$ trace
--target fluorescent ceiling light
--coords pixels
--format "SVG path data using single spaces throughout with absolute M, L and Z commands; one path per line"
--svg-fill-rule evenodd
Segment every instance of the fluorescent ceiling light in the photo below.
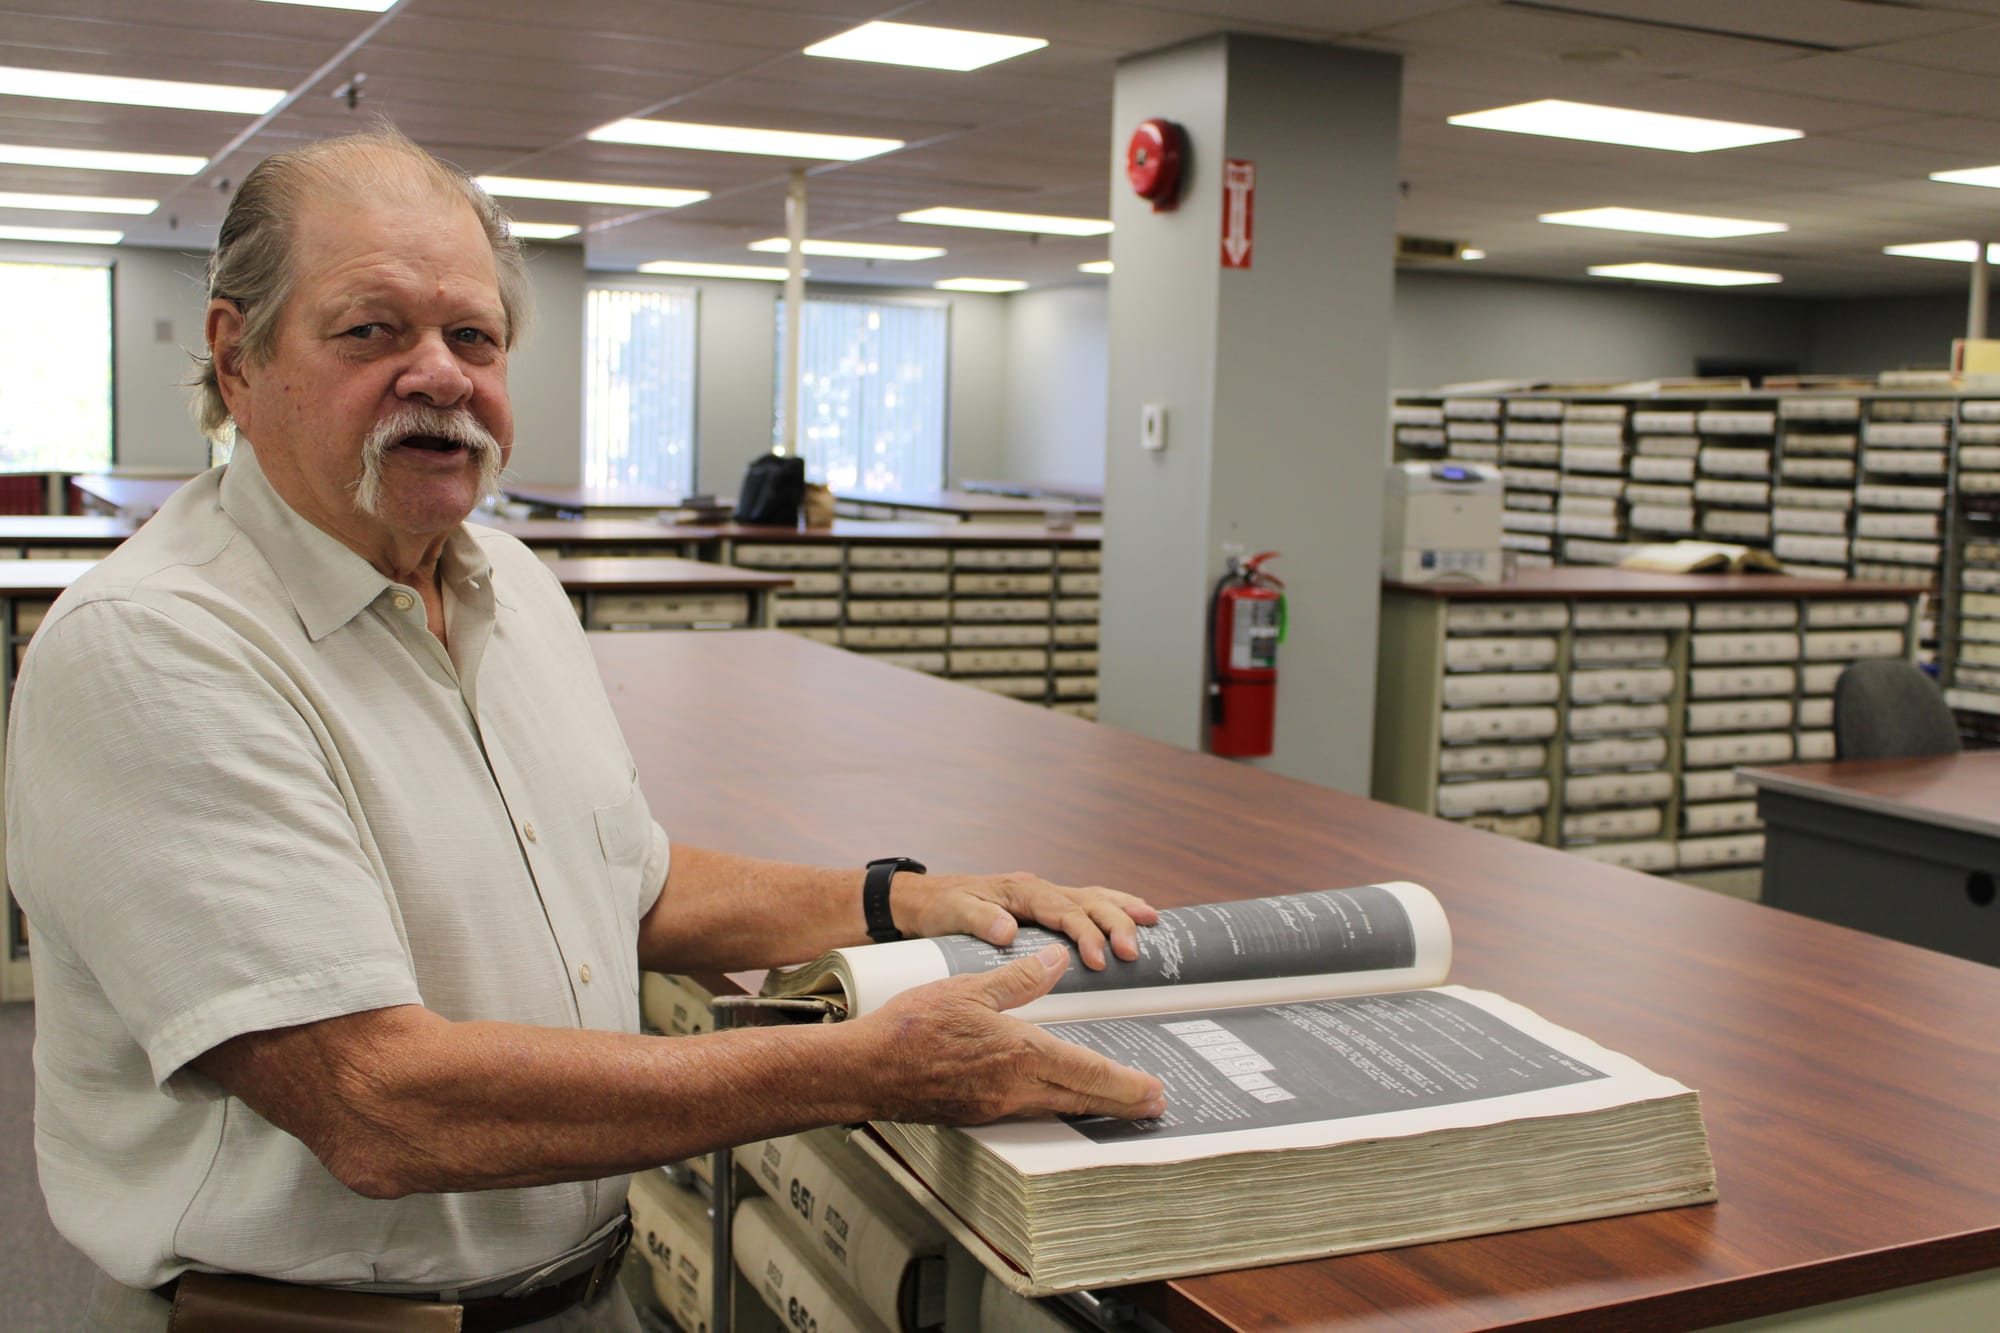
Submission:
M 145 215 L 157 210 L 158 201 L 140 198 L 0 192 L 0 208 L 74 212 Z
M 1538 215 L 1538 221 L 1560 225 L 1711 239 L 1786 232 L 1789 226 L 1782 223 L 1619 207 L 1606 207 Z
M 505 197 L 672 208 L 682 207 L 709 198 L 710 192 L 699 190 L 635 186 L 585 182 L 491 176 L 482 176 L 476 180 L 489 194 Z
M 1976 168 L 1935 172 L 1930 174 L 1930 179 L 1941 182 L 2000 188 L 2000 165 Z
M 902 140 L 627 118 L 592 131 L 587 137 L 593 141 L 637 144 L 691 150 L 849 161 L 866 158 L 905 146 Z
M 639 271 L 645 273 L 771 281 L 784 281 L 788 275 L 786 269 L 775 267 L 664 260 L 640 264 Z
M 509 220 L 508 227 L 510 234 L 517 238 L 535 240 L 552 240 L 563 239 L 577 234 L 582 229 L 578 224 L 543 223 Z M 290 2 L 290 0 L 277 0 L 277 2 Z
M 1977 257 L 1978 243 L 1970 239 L 1886 246 L 1882 252 L 1888 255 L 1970 263 Z M 1987 253 L 1988 263 L 2000 263 L 2000 243 L 1988 243 Z
M 1045 39 L 874 21 L 803 49 L 805 55 L 969 72 L 1049 45 Z
M 948 252 L 943 248 L 829 240 L 805 239 L 800 247 L 803 254 L 815 256 L 911 261 L 926 260 L 944 256 Z M 790 247 L 788 237 L 772 237 L 753 243 L 747 248 L 757 252 L 788 254 Z
M 1113 223 L 1107 220 L 943 207 L 937 207 L 900 214 L 899 220 L 913 223 L 1047 234 L 1086 236 L 1106 234 L 1112 231 Z
M 1802 131 L 1555 100 L 1545 100 L 1448 117 L 1449 124 L 1471 127 L 1684 152 L 1704 152 L 1802 138 Z
M 1079 265 L 1078 270 L 1085 273 L 1109 275 L 1114 272 L 1113 260 L 1107 260 L 1087 262 Z
M 1592 266 L 1586 271 L 1595 276 L 1647 281 L 1709 286 L 1735 286 L 1779 283 L 1783 280 L 1779 274 L 1656 263 L 1628 263 L 1624 264 Z
M 1461 250 L 1460 259 L 1464 261 L 1473 261 L 1482 260 L 1487 257 L 1487 252 L 1482 249 L 1468 247 Z
M 195 175 L 208 164 L 208 158 L 199 157 L 80 149 L 69 149 L 0 143 L 0 164 L 42 166 L 108 171 L 182 175 Z
M 266 2 L 335 9 L 378 13 L 387 11 L 397 0 L 266 0 Z
M 259 115 L 270 110 L 287 94 L 282 90 L 80 74 L 47 70 L 0 66 L 0 94 L 55 99 Z
M 97 245 L 116 245 L 123 240 L 123 232 L 113 230 L 76 229 L 0 225 L 0 240 L 51 242 Z
M 1003 293 L 1023 290 L 1029 285 L 1023 281 L 986 278 L 963 277 L 938 281 L 932 285 L 938 290 L 992 293 Z

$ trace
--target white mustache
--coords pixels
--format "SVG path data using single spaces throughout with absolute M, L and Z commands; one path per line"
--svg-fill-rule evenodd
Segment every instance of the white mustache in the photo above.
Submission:
M 395 415 L 378 423 L 363 440 L 360 476 L 355 486 L 355 506 L 362 513 L 379 517 L 383 464 L 389 450 L 402 440 L 415 436 L 430 436 L 464 446 L 480 471 L 475 506 L 497 496 L 503 462 L 501 448 L 496 440 L 471 413 L 462 409 L 442 409 L 419 403 L 409 405 Z

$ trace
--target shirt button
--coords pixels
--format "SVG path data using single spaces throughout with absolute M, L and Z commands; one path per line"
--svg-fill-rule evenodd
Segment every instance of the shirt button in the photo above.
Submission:
M 393 604 L 398 611 L 410 611 L 414 605 L 414 599 L 410 594 L 403 592 L 396 592 L 393 597 Z
M 537 835 L 532 822 L 525 822 L 523 826 L 523 834 L 527 841 L 532 842 L 537 841 Z
M 578 975 L 581 982 L 587 985 L 591 980 L 591 967 L 586 963 L 581 965 L 578 970 Z

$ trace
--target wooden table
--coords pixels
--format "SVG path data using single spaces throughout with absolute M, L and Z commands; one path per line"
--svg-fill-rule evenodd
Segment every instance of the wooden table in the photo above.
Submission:
M 48 551 L 62 552 L 65 559 L 71 551 L 91 550 L 101 554 L 121 543 L 137 529 L 137 524 L 128 518 L 96 516 L 0 516 L 0 553 L 34 557 Z
M 1101 516 L 1102 502 L 1017 497 L 952 490 L 879 494 L 835 493 L 836 513 L 847 517 L 894 520 L 910 519 L 948 522 L 1026 523 L 1047 527 L 1052 514 L 1071 523 L 1079 516 L 1094 518 Z
M 681 492 L 658 488 L 603 488 L 522 482 L 503 483 L 502 490 L 508 498 L 554 514 L 588 518 L 623 518 L 646 517 L 680 506 L 685 498 Z
M 190 477 L 141 477 L 95 474 L 84 474 L 72 477 L 72 484 L 83 494 L 87 506 L 98 513 L 113 515 L 141 522 L 152 516 Z
M 576 603 L 580 617 L 590 628 L 733 628 L 771 625 L 771 593 L 793 586 L 789 576 L 677 558 L 567 558 L 546 561 Z
M 1436 890 L 1455 924 L 1455 981 L 1494 989 L 1700 1090 L 1720 1178 L 1721 1203 L 1141 1286 L 1130 1294 L 1174 1330 L 1314 1329 L 1356 1333 L 1468 1333 L 1472 1330 L 1611 1331 L 1693 1329 L 2000 1266 L 2000 971 L 1487 834 L 889 668 L 779 634 L 721 635 L 593 636 L 600 664 L 654 807 L 675 837 L 765 855 L 852 866 L 891 852 L 920 856 L 936 870 L 1031 868 L 1063 881 L 1121 885 L 1163 906 L 1408 877 Z
M 2000 750 L 1951 756 L 1834 762 L 1743 769 L 1743 775 L 1758 787 L 1758 810 L 1767 830 L 1762 900 L 1770 905 L 1989 964 L 2000 964 L 2000 906 L 1995 902 L 2000 865 Z
M 476 511 L 468 520 L 506 533 L 537 550 L 554 550 L 569 556 L 593 556 L 601 553 L 663 555 L 689 555 L 703 543 L 715 541 L 717 528 L 663 524 L 655 518 L 633 519 L 575 519 L 545 518 L 507 519 Z M 0 540 L 4 540 L 5 526 L 0 523 Z

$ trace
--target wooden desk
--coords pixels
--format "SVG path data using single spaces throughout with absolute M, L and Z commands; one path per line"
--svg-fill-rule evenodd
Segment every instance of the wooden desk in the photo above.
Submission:
M 93 516 L 0 516 L 0 556 L 20 556 L 34 558 L 88 558 L 82 552 L 100 556 L 119 544 L 137 530 L 137 524 L 128 518 Z
M 715 541 L 717 528 L 668 525 L 653 519 L 569 519 L 547 518 L 508 519 L 477 512 L 467 520 L 507 533 L 535 550 L 576 557 L 641 555 L 650 556 L 694 556 L 701 545 Z M 5 540 L 5 524 L 0 522 L 0 542 Z
M 1456 933 L 1455 981 L 1495 989 L 1701 1090 L 1720 1180 L 1721 1203 L 1135 1287 L 1133 1295 L 1174 1330 L 1310 1329 L 1343 1333 L 1689 1329 L 1972 1272 L 2000 1264 L 2000 971 L 1509 840 L 906 673 L 781 635 L 593 635 L 598 659 L 648 791 L 672 834 L 691 843 L 853 867 L 889 849 L 927 858 L 936 870 L 1030 867 L 1061 880 L 1126 886 L 1163 906 L 1408 876 L 1435 889 Z
M 190 477 L 140 477 L 94 474 L 85 474 L 72 477 L 72 484 L 84 495 L 86 506 L 98 513 L 122 517 L 139 522 L 151 517 Z
M 679 507 L 684 498 L 680 492 L 663 489 L 635 488 L 599 488 L 524 482 L 503 484 L 503 493 L 510 499 L 531 505 L 552 515 L 602 519 L 650 517 L 662 510 Z
M 1103 510 L 1101 501 L 1028 498 L 952 490 L 887 494 L 835 494 L 836 513 L 851 518 L 945 522 L 1024 523 L 1047 527 L 1050 514 L 1059 514 L 1073 523 L 1076 517 L 1098 518 Z
M 594 629 L 713 628 L 765 627 L 772 623 L 771 594 L 792 586 L 792 578 L 782 575 L 676 558 L 583 558 L 546 561 L 566 589 L 585 625 Z
M 2000 874 L 2000 750 L 1942 757 L 1838 762 L 1744 769 L 1742 774 L 1758 787 L 1758 811 L 1766 826 L 1763 902 L 1798 913 L 1989 964 L 2000 964 L 2000 906 L 1995 903 L 1995 880 Z

